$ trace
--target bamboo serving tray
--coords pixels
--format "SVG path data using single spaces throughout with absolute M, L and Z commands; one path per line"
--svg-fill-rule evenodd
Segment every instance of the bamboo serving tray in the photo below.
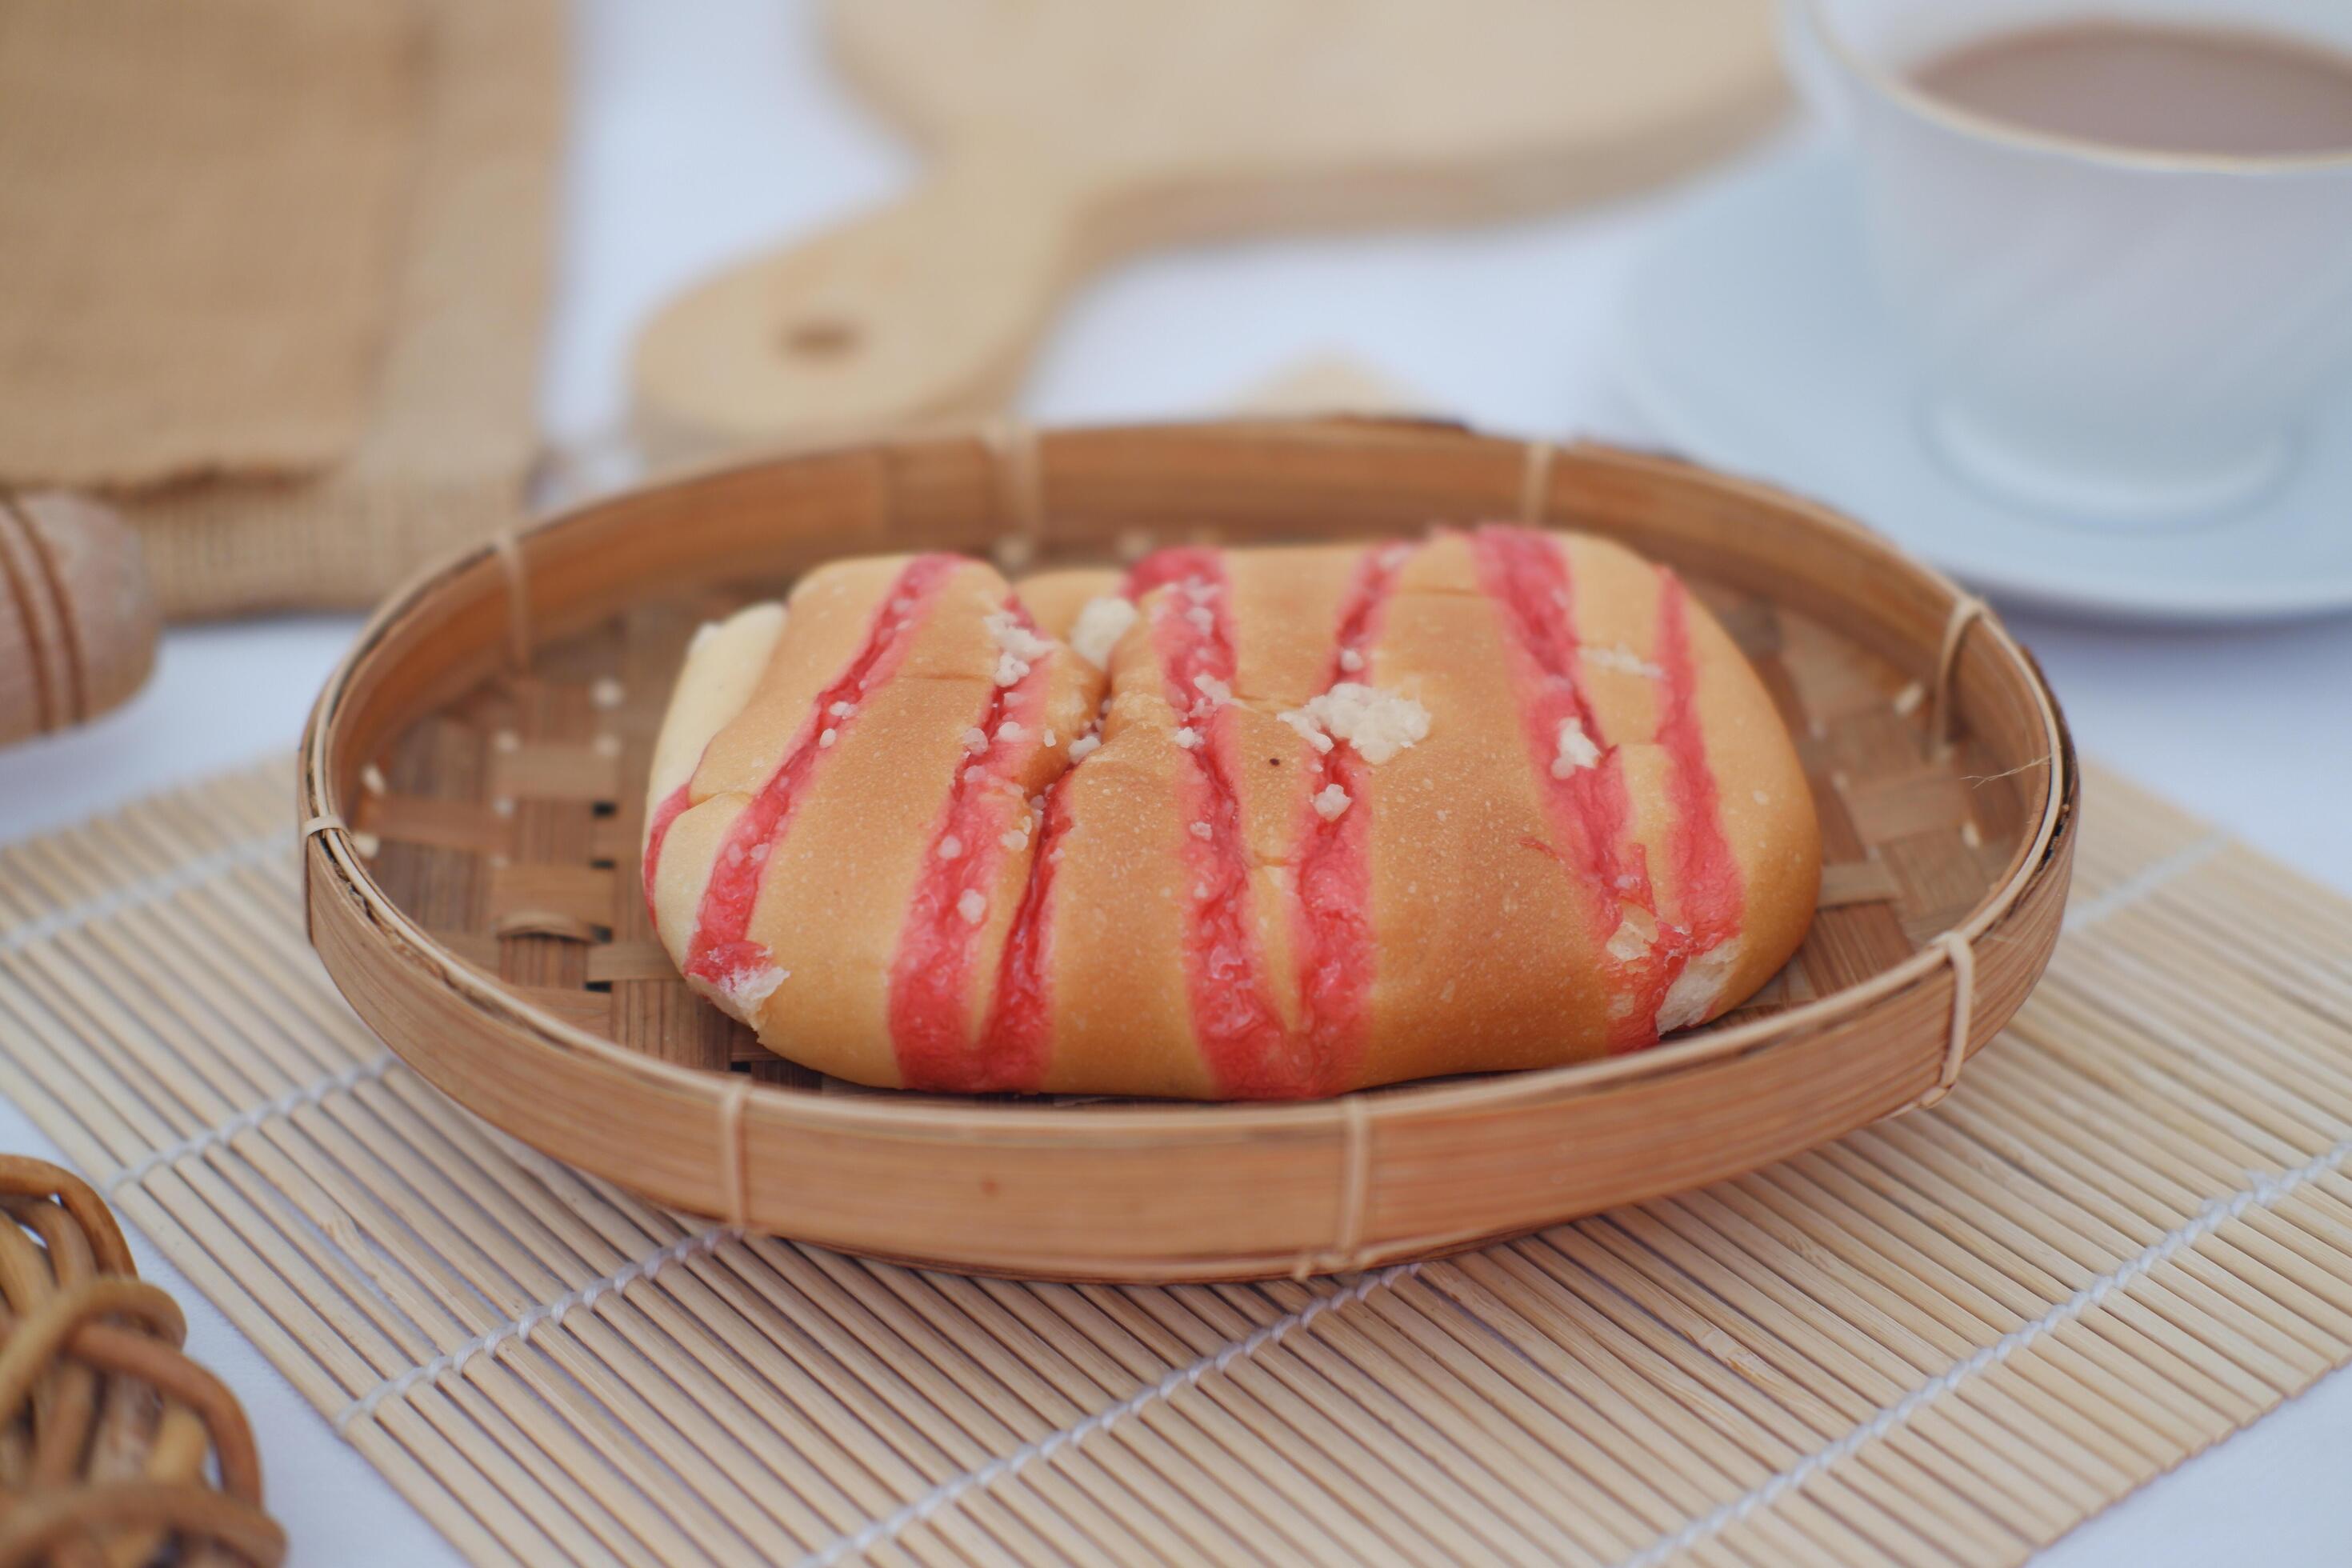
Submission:
M 1859 526 L 1777 491 L 1648 455 L 1518 443 L 1415 422 L 1309 421 L 920 436 L 725 468 L 598 502 L 457 558 L 388 602 L 327 686 L 304 739 L 300 789 L 310 936 L 352 1005 L 414 1070 L 543 1152 L 681 1208 L 860 1253 L 982 1272 L 1123 1280 L 1229 1279 L 1363 1268 L 1431 1255 L 1751 1171 L 1940 1095 L 2024 999 L 2055 945 L 2074 852 L 2076 772 L 2063 721 L 2032 663 L 1976 601 Z M 1824 908 L 1791 965 L 1733 1016 L 1646 1052 L 1560 1069 L 1411 1085 L 1302 1105 L 1210 1106 L 920 1096 L 852 1089 L 772 1058 L 684 987 L 651 934 L 633 874 L 647 755 L 684 641 L 698 623 L 840 553 L 916 549 L 992 551 L 1010 566 L 1127 558 L 1163 542 L 1362 538 L 1503 517 L 1606 532 L 1683 572 L 1754 659 L 1799 741 L 1824 826 Z

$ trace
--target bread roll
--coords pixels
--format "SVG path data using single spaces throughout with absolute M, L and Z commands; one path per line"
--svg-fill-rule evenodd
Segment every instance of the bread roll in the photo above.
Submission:
M 1735 1006 L 1786 962 L 1806 931 L 1819 887 L 1819 834 L 1804 774 L 1765 690 L 1722 628 L 1671 573 L 1601 539 L 1491 526 L 1369 546 L 1161 551 L 1128 573 L 1056 572 L 1013 585 L 983 563 L 946 555 L 848 560 L 809 574 L 783 605 L 758 605 L 698 637 L 677 683 L 651 778 L 643 873 L 660 938 L 690 982 L 785 1058 L 871 1086 L 1233 1099 L 1292 1099 L 1428 1076 L 1545 1066 L 1641 1047 Z

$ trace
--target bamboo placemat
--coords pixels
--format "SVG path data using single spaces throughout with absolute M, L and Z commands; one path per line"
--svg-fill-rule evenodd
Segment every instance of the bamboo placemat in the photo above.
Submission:
M 2069 931 L 2041 990 L 1942 1104 L 1748 1178 L 1442 1261 L 1301 1284 L 1151 1289 L 1039 1286 L 931 1275 L 711 1228 L 557 1168 L 458 1111 L 394 1062 L 345 1009 L 301 941 L 284 765 L 272 763 L 0 852 L 0 1083 L 403 1491 L 477 1562 L 1011 1562 L 2012 1563 L 2352 1356 L 2352 907 L 2107 774 L 2091 777 Z

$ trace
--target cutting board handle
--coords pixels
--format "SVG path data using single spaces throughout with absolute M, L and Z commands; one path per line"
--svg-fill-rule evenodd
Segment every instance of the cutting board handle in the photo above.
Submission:
M 637 436 L 656 456 L 682 456 L 774 436 L 861 430 L 897 418 L 987 412 L 1008 400 L 1073 265 L 1075 193 L 1050 161 L 1017 151 L 961 147 L 905 198 L 792 248 L 737 266 L 689 290 L 665 308 L 640 336 L 635 376 Z

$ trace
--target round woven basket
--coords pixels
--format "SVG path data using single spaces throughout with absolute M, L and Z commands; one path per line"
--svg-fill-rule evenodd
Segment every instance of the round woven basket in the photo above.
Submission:
M 1855 523 L 1774 490 L 1650 455 L 1507 441 L 1424 422 L 1321 420 L 919 436 L 731 467 L 604 500 L 456 558 L 383 606 L 323 691 L 304 738 L 300 787 L 310 937 L 352 1004 L 409 1066 L 472 1110 L 547 1152 L 673 1205 L 831 1247 L 947 1268 L 1053 1278 L 1174 1281 L 1365 1268 L 1465 1246 L 1742 1173 L 1938 1096 L 2034 984 L 2057 938 L 2073 852 L 2076 774 L 2065 726 L 2035 666 L 1979 603 Z M 1824 826 L 1824 907 L 1789 969 L 1730 1017 L 1644 1052 L 1557 1069 L 1402 1086 L 1323 1102 L 1233 1106 L 926 1096 L 853 1089 L 775 1059 L 685 988 L 651 935 L 633 873 L 648 751 L 684 642 L 698 623 L 842 553 L 938 549 L 993 552 L 1009 566 L 1125 559 L 1160 542 L 1359 539 L 1501 518 L 1604 532 L 1681 571 L 1749 653 L 1798 740 Z

